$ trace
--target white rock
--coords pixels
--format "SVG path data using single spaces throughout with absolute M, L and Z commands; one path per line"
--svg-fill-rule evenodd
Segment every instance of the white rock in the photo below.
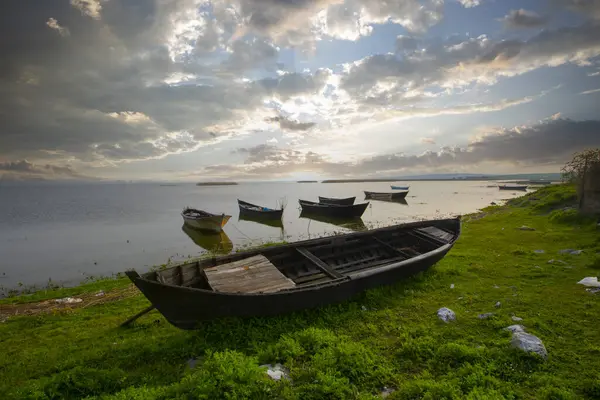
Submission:
M 597 277 L 587 277 L 576 283 L 589 287 L 600 287 L 600 282 L 599 282 Z
M 535 229 L 524 225 L 518 228 L 517 229 L 524 231 L 535 231 Z
M 454 289 L 455 287 L 454 283 L 453 285 L 452 283 L 450 286 L 450 289 Z
M 554 264 L 558 263 L 563 264 L 568 264 L 564 261 L 562 260 L 558 260 L 552 259 L 548 261 L 548 264 Z
M 539 254 L 544 254 L 545 252 L 545 250 L 541 250 L 542 249 L 538 250 L 534 250 L 533 252 Z
M 525 329 L 523 325 L 512 325 L 505 328 L 503 329 L 506 330 L 507 330 L 513 333 L 520 332 L 525 332 Z
M 480 319 L 486 319 L 494 315 L 494 313 L 482 313 L 484 314 L 479 314 L 478 317 Z
M 565 249 L 559 251 L 560 254 L 564 254 L 579 255 L 583 252 L 583 250 Z
M 261 367 L 265 367 L 267 369 L 266 371 L 269 376 L 274 380 L 278 381 L 282 379 L 282 378 L 288 380 L 289 378 L 289 373 L 287 369 L 282 365 L 278 363 L 277 362 L 274 366 L 270 364 L 262 365 L 261 366 Z
M 55 299 L 55 302 L 60 303 L 71 304 L 75 303 L 79 303 L 83 301 L 81 298 L 79 298 L 65 297 L 67 298 Z
M 495 307 L 497 308 L 501 307 L 501 301 L 500 303 L 499 301 L 495 303 Z
M 500 287 L 497 285 L 492 286 L 496 289 L 497 289 Z
M 455 313 L 451 310 L 445 307 L 438 309 L 437 314 L 438 318 L 447 323 L 451 321 L 455 321 L 456 317 Z
M 367 311 L 367 309 L 364 305 L 361 307 L 362 311 Z
M 395 389 L 386 387 L 383 387 L 382 391 L 381 391 L 380 395 L 382 398 L 386 398 L 387 397 L 395 391 Z
M 96 297 L 100 297 L 105 295 L 105 292 L 101 290 L 102 291 L 97 292 L 95 295 Z
M 511 345 L 524 351 L 528 352 L 532 352 L 536 353 L 546 359 L 548 353 L 542 341 L 537 337 L 533 335 L 523 332 L 517 332 L 512 335 Z
M 519 317 L 515 316 L 512 316 L 511 319 L 516 322 L 522 321 L 523 319 Z

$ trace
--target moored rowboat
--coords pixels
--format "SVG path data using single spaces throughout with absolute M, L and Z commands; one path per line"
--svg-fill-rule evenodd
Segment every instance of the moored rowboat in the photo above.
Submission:
M 196 209 L 190 208 L 185 208 L 181 214 L 184 220 L 184 223 L 190 227 L 196 229 L 217 232 L 221 232 L 223 227 L 232 216 L 223 214 L 219 215 Z
M 392 200 L 403 199 L 407 196 L 408 192 L 409 191 L 395 192 L 376 192 L 364 191 L 365 196 L 367 199 L 371 199 Z
M 298 200 L 303 212 L 304 211 L 313 214 L 318 214 L 338 218 L 348 218 L 361 217 L 369 204 L 369 202 L 351 205 L 338 205 L 317 203 L 304 200 Z
M 409 190 L 409 186 L 397 186 L 391 185 L 391 189 L 394 190 L 404 190 L 408 191 Z
M 353 205 L 355 200 L 355 197 L 345 198 L 330 198 L 326 197 L 318 196 L 319 202 L 321 204 L 345 205 Z
M 450 250 L 460 234 L 460 218 L 422 221 L 371 230 L 304 241 L 253 250 L 216 258 L 193 261 L 140 275 L 131 269 L 125 273 L 159 312 L 172 324 L 183 329 L 196 329 L 200 321 L 222 317 L 271 316 L 343 301 L 366 289 L 393 283 L 427 269 L 444 257 Z M 143 312 L 129 319 L 127 323 L 140 316 Z
M 240 215 L 244 214 L 249 216 L 266 218 L 273 219 L 281 219 L 284 211 L 283 207 L 280 209 L 272 209 L 265 207 L 246 202 L 238 199 L 238 203 L 240 212 Z

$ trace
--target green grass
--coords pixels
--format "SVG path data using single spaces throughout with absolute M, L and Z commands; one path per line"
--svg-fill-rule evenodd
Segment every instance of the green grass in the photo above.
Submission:
M 445 259 L 425 273 L 401 283 L 368 291 L 345 303 L 273 318 L 227 319 L 204 323 L 199 331 L 181 331 L 169 325 L 156 310 L 140 319 L 130 329 L 118 328 L 119 323 L 149 304 L 142 295 L 99 305 L 34 316 L 13 316 L 0 325 L 0 399 L 74 399 L 78 398 L 117 399 L 376 399 L 384 386 L 396 389 L 387 399 L 563 399 L 600 398 L 600 330 L 598 326 L 600 294 L 591 294 L 575 282 L 587 276 L 597 276 L 600 269 L 600 237 L 594 220 L 563 209 L 575 202 L 574 189 L 567 186 L 553 186 L 509 202 L 507 206 L 484 209 L 485 218 L 465 220 L 462 237 Z M 126 287 L 126 279 L 101 280 L 76 288 L 53 290 L 2 300 L 1 306 Z M 510 348 L 510 334 L 501 328 L 514 324 L 510 316 L 518 315 L 529 332 L 542 339 L 550 355 L 545 359 Z M 290 371 L 291 381 L 273 382 L 258 365 L 280 362 Z M 437 309 L 444 306 L 456 311 L 457 321 L 446 324 L 436 318 Z M 558 254 L 564 248 L 585 250 L 581 255 Z M 476 315 L 492 311 L 495 316 L 481 321 Z M 191 370 L 185 361 L 198 358 L 198 365 Z M 549 259 L 561 259 L 568 264 L 548 264 Z M 517 230 L 522 225 L 533 227 L 535 231 Z M 532 252 L 537 249 L 545 250 L 544 255 Z

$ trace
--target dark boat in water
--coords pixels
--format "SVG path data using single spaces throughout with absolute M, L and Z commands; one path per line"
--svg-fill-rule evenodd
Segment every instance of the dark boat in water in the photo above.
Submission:
M 189 262 L 141 275 L 131 269 L 125 273 L 153 305 L 124 322 L 129 323 L 154 307 L 173 325 L 182 329 L 197 329 L 201 321 L 221 317 L 233 317 L 272 316 L 344 301 L 367 289 L 393 283 L 427 269 L 443 258 L 450 250 L 459 236 L 461 227 L 460 218 L 414 222 L 367 231 L 303 241 L 237 253 L 225 256 Z
M 365 196 L 367 199 L 386 200 L 392 200 L 403 199 L 407 196 L 408 192 L 409 191 L 395 192 L 376 192 L 364 191 Z
M 528 187 L 529 186 L 523 185 L 500 185 L 498 186 L 499 190 L 515 190 L 526 191 Z
M 255 217 L 259 217 L 273 219 L 281 219 L 284 211 L 283 206 L 279 209 L 273 209 L 257 205 L 243 201 L 238 199 L 240 214 L 250 215 Z
M 224 231 L 216 232 L 204 232 L 191 228 L 183 223 L 182 228 L 183 232 L 198 246 L 210 252 L 218 254 L 229 254 L 233 249 L 233 244 L 231 240 Z
M 346 218 L 361 217 L 369 204 L 369 202 L 351 205 L 337 205 L 317 203 L 304 200 L 299 200 L 299 203 L 303 211 L 313 214 L 317 214 L 340 218 Z
M 343 205 L 353 205 L 355 201 L 355 197 L 345 198 L 330 198 L 326 197 L 318 196 L 319 202 L 321 204 Z
M 361 217 L 347 218 L 339 218 L 329 217 L 324 215 L 318 214 L 313 214 L 309 212 L 302 211 L 299 216 L 299 217 L 337 226 L 343 228 L 358 232 L 361 231 L 366 231 L 367 227 Z

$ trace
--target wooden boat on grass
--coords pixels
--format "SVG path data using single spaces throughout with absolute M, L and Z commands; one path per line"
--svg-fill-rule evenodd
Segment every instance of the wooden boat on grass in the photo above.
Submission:
M 407 191 L 409 190 L 409 186 L 399 186 L 391 185 L 391 189 L 394 190 L 400 190 Z
M 338 218 L 330 217 L 318 214 L 314 214 L 307 212 L 303 210 L 299 217 L 337 226 L 341 228 L 349 229 L 356 232 L 361 231 L 366 231 L 367 228 L 363 221 L 361 217 L 347 218 Z
M 281 219 L 284 211 L 283 206 L 279 209 L 273 209 L 257 205 L 243 201 L 238 199 L 238 203 L 240 214 L 241 215 L 243 214 L 255 217 L 267 218 L 272 219 Z
M 376 229 L 370 231 L 345 234 L 246 251 L 225 256 L 193 261 L 140 275 L 131 269 L 125 273 L 153 305 L 124 322 L 129 323 L 154 307 L 174 326 L 184 329 L 197 329 L 201 321 L 221 317 L 238 317 L 271 316 L 344 301 L 367 289 L 393 283 L 427 269 L 443 258 L 450 250 L 460 234 L 460 218 L 422 221 Z
M 224 231 L 216 232 L 203 232 L 189 227 L 183 223 L 182 228 L 183 232 L 198 246 L 210 252 L 218 254 L 229 254 L 233 249 L 233 244 L 231 240 Z
M 365 196 L 367 199 L 388 200 L 404 199 L 407 195 L 409 191 L 395 192 L 376 192 L 364 191 Z
M 304 200 L 299 200 L 299 203 L 303 211 L 313 214 L 317 214 L 339 218 L 346 218 L 361 217 L 369 204 L 369 202 L 351 205 L 336 205 L 316 203 Z
M 181 214 L 185 224 L 192 228 L 202 230 L 216 232 L 221 232 L 223 227 L 232 216 L 224 214 L 219 215 L 206 212 L 206 211 L 190 208 L 185 208 Z
M 528 187 L 529 186 L 523 185 L 498 185 L 499 190 L 513 190 L 526 191 Z
M 326 197 L 318 196 L 319 202 L 321 204 L 343 205 L 353 205 L 355 201 L 355 197 L 345 198 L 330 198 Z

